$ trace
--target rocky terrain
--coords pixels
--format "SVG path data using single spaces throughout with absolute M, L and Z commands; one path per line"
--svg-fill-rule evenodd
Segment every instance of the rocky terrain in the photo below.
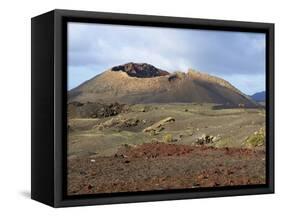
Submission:
M 147 144 L 141 145 L 136 148 L 128 148 L 111 157 L 101 157 L 95 158 L 91 157 L 77 158 L 73 158 L 69 160 L 69 173 L 68 178 L 71 180 L 68 186 L 68 191 L 70 195 L 120 192 L 124 192 L 178 189 L 206 187 L 215 187 L 241 185 L 261 184 L 265 184 L 265 155 L 264 151 L 256 150 L 228 148 L 198 147 L 184 145 L 164 144 L 159 144 Z
M 123 104 L 115 103 L 105 104 L 94 102 L 88 102 L 84 103 L 78 102 L 72 102 L 68 104 L 68 118 L 72 119 L 75 118 L 103 118 L 107 117 L 114 116 L 122 112 L 127 111 L 129 107 Z
M 249 109 L 240 108 L 230 109 L 213 109 L 214 105 L 210 104 L 139 104 L 130 106 L 116 115 L 98 118 L 73 118 L 69 120 L 68 146 L 69 180 L 69 194 L 99 193 L 123 191 L 151 190 L 177 188 L 187 188 L 234 185 L 255 184 L 265 183 L 265 132 L 265 113 L 263 108 Z
M 155 77 L 169 75 L 169 72 L 159 69 L 151 65 L 145 63 L 139 64 L 132 63 L 128 63 L 123 65 L 113 67 L 112 70 L 113 71 L 121 71 L 125 72 L 130 76 L 132 77 L 147 78 Z

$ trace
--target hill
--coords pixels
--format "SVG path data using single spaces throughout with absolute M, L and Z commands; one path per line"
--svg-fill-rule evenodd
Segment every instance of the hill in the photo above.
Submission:
M 195 103 L 216 103 L 230 106 L 255 107 L 259 105 L 249 97 L 240 91 L 228 82 L 220 78 L 191 69 L 186 73 L 181 72 L 171 73 L 148 64 L 128 63 L 120 66 L 116 66 L 83 83 L 79 86 L 69 91 L 68 96 L 69 102 L 103 102 L 108 103 L 115 102 L 131 104 L 138 103 L 180 103 L 184 102 Z
M 265 91 L 260 91 L 262 92 L 258 92 L 252 95 L 251 98 L 256 101 L 259 102 L 264 102 L 266 98 L 265 93 Z

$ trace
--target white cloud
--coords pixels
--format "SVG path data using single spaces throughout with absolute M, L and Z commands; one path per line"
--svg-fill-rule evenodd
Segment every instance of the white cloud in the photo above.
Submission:
M 193 68 L 213 74 L 227 79 L 246 93 L 260 90 L 265 79 L 265 37 L 263 34 L 232 32 L 193 30 L 166 28 L 125 26 L 98 24 L 70 23 L 68 26 L 68 35 L 69 89 L 73 87 L 113 66 L 123 64 L 129 62 L 145 62 L 168 71 L 180 70 L 186 72 L 188 68 Z M 241 80 L 242 77 L 246 78 Z

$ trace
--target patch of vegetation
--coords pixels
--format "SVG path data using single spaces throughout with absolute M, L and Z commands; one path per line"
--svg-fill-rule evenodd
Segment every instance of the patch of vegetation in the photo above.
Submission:
M 259 131 L 254 132 L 254 134 L 250 136 L 246 139 L 245 143 L 248 148 L 253 148 L 263 146 L 265 145 L 265 131 L 262 127 Z
M 173 142 L 174 140 L 172 134 L 165 134 L 163 137 L 163 141 L 167 143 L 169 142 Z
M 181 79 L 185 78 L 186 74 L 186 73 L 179 71 L 175 71 L 174 73 L 177 77 Z

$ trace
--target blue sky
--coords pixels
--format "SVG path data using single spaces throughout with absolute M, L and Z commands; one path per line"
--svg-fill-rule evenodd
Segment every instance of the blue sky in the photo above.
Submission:
M 100 24 L 80 23 L 68 23 L 68 89 L 72 89 L 87 80 L 97 75 L 114 66 L 129 62 L 144 63 L 148 63 L 160 68 L 171 72 L 179 70 L 185 72 L 191 68 L 223 78 L 231 83 L 243 92 L 250 95 L 257 92 L 265 90 L 265 34 L 259 33 L 228 32 L 224 31 L 199 30 L 166 28 Z

